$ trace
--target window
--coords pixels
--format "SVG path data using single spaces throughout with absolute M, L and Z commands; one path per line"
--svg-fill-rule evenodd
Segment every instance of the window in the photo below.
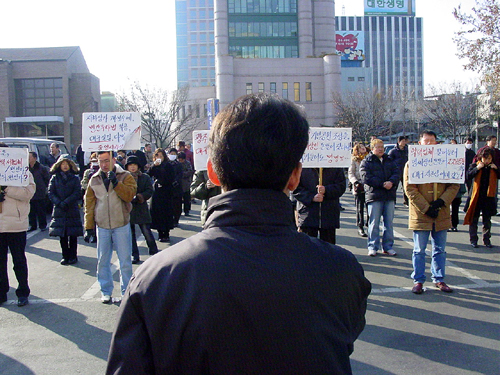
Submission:
M 295 102 L 299 102 L 300 100 L 300 84 L 299 82 L 295 82 L 294 85 L 294 100 Z
M 270 92 L 272 93 L 276 93 L 276 82 L 271 82 L 270 85 Z
M 311 82 L 307 82 L 305 83 L 306 87 L 306 101 L 312 101 L 312 84 Z
M 282 85 L 282 96 L 284 99 L 288 99 L 288 84 L 287 82 L 283 82 Z
M 264 84 L 263 82 L 259 82 L 258 85 L 258 91 L 259 93 L 263 93 L 264 91 Z
M 62 78 L 46 78 L 44 79 L 25 79 L 15 80 L 16 102 L 16 110 L 17 116 L 63 116 L 63 101 Z
M 358 77 L 358 81 L 360 82 L 365 81 L 365 77 Z
M 348 77 L 348 81 L 351 82 L 355 81 L 354 77 Z
M 252 94 L 252 83 L 246 83 L 246 94 Z

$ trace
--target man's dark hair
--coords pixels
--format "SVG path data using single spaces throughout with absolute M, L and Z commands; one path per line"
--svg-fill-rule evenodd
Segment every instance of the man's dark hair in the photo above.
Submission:
M 37 159 L 38 157 L 37 153 L 33 151 L 29 152 L 29 154 L 31 154 L 33 158 Z
M 98 155 L 104 154 L 106 153 L 110 155 L 111 157 L 116 158 L 116 152 L 114 151 L 98 151 Z
M 59 144 L 54 142 L 55 143 L 50 144 L 52 145 L 53 144 L 58 150 L 60 148 Z
M 178 147 L 183 146 L 185 146 L 185 141 L 179 141 L 178 143 Z
M 181 152 L 178 153 L 178 159 L 184 159 L 184 160 L 186 159 L 186 155 L 185 153 L 181 151 Z
M 242 188 L 252 188 L 280 190 L 285 188 L 291 174 L 298 164 L 308 143 L 308 134 L 309 126 L 304 114 L 296 105 L 274 94 L 264 93 L 242 96 L 227 106 L 216 116 L 209 138 L 210 157 L 215 171 L 223 187 L 227 190 Z
M 420 134 L 420 138 L 421 138 L 425 135 L 433 136 L 437 141 L 437 137 L 436 133 L 430 130 L 425 130 Z
M 491 156 L 493 160 L 494 156 L 494 150 L 491 148 L 487 147 L 481 150 L 480 150 L 477 156 L 477 158 L 478 162 L 482 160 L 479 160 L 483 157 L 486 157 Z
M 398 143 L 402 141 L 407 139 L 407 136 L 399 136 L 398 139 Z
M 168 153 L 170 154 L 171 152 L 175 152 L 176 156 L 178 154 L 178 150 L 175 148 L 170 148 Z
M 144 147 L 150 146 L 152 144 L 150 143 L 146 143 Z
M 469 137 L 465 139 L 465 142 L 470 142 L 468 141 L 473 142 L 473 139 L 470 137 Z
M 492 139 L 496 139 L 498 138 L 494 135 L 490 135 L 486 137 L 486 142 L 488 142 L 492 140 Z

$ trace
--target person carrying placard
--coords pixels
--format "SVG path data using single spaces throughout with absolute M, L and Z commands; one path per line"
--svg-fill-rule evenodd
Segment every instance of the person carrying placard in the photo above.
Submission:
M 430 235 L 432 239 L 431 271 L 433 283 L 442 291 L 448 293 L 453 291 L 444 281 L 445 276 L 446 248 L 447 231 L 451 226 L 450 206 L 459 189 L 459 184 L 447 183 L 433 183 L 409 184 L 409 163 L 407 163 L 404 172 L 404 186 L 409 199 L 409 229 L 413 230 L 414 247 L 412 256 L 413 272 L 411 276 L 414 280 L 413 293 L 420 294 L 424 292 L 423 285 L 426 279 L 425 272 L 425 252 Z M 433 131 L 425 130 L 420 136 L 419 145 L 436 145 L 438 139 Z

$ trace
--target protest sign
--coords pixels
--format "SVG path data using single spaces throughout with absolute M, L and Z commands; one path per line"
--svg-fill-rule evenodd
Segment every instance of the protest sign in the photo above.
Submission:
M 420 184 L 437 182 L 446 183 L 457 183 L 462 184 L 465 180 L 465 145 L 440 144 L 438 145 L 409 145 L 408 149 L 409 153 L 409 171 L 408 180 L 410 184 Z
M 27 148 L 12 148 L 0 147 L 0 186 L 27 186 L 29 183 L 29 173 L 28 150 Z
M 83 113 L 82 130 L 82 151 L 103 151 L 130 150 L 138 150 L 141 146 L 141 118 L 139 113 L 131 112 L 103 112 L 99 113 Z
M 207 164 L 209 156 L 208 151 L 208 142 L 210 130 L 202 130 L 200 131 L 193 131 L 193 149 L 195 170 L 200 171 L 207 170 Z
M 337 168 L 341 167 L 345 168 L 351 166 L 351 154 L 352 128 L 328 128 L 310 128 L 309 133 L 309 142 L 301 161 L 303 168 Z

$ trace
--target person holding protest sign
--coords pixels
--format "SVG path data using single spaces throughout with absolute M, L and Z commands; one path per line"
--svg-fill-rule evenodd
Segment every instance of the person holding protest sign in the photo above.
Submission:
M 423 284 L 426 280 L 425 271 L 425 252 L 430 235 L 432 239 L 432 254 L 431 267 L 432 279 L 436 287 L 447 293 L 454 291 L 444 282 L 445 274 L 446 253 L 445 251 L 447 235 L 447 230 L 451 227 L 450 206 L 459 189 L 459 184 L 442 183 L 409 184 L 409 163 L 407 163 L 404 172 L 404 185 L 410 202 L 409 217 L 409 229 L 413 230 L 414 247 L 412 256 L 413 270 L 412 277 L 414 281 L 412 292 L 416 294 L 424 293 Z M 419 145 L 437 145 L 437 135 L 432 131 L 426 130 L 420 136 Z
M 466 214 L 464 220 L 464 225 L 469 225 L 469 232 L 471 247 L 478 248 L 478 235 L 477 231 L 478 227 L 479 217 L 482 213 L 483 227 L 483 242 L 486 247 L 492 248 L 491 239 L 491 217 L 496 215 L 496 209 L 495 198 L 497 187 L 497 181 L 500 175 L 497 165 L 493 162 L 494 154 L 494 150 L 490 148 L 483 148 L 478 155 L 478 162 L 471 164 L 467 173 L 467 179 L 473 182 L 472 194 L 469 197 L 465 205 Z
M 287 374 L 350 374 L 352 370 L 349 359 L 355 341 L 364 328 L 367 300 L 371 287 L 354 255 L 344 249 L 297 232 L 294 228 L 292 206 L 287 194 L 298 186 L 301 169 L 300 160 L 308 143 L 308 123 L 298 106 L 276 95 L 260 93 L 241 97 L 221 111 L 214 120 L 210 136 L 210 146 L 213 169 L 225 192 L 211 199 L 204 230 L 156 255 L 153 261 L 148 260 L 137 270 L 120 307 L 117 326 L 113 335 L 106 374 Z
M 130 224 L 130 212 L 132 208 L 131 202 L 136 194 L 137 186 L 135 179 L 129 172 L 122 169 L 119 165 L 115 164 L 115 158 L 112 151 L 98 151 L 98 160 L 100 169 L 90 180 L 85 196 L 85 224 L 86 233 L 83 240 L 90 242 L 95 235 L 95 226 L 97 230 L 97 255 L 98 259 L 97 270 L 97 277 L 101 291 L 101 302 L 110 304 L 113 288 L 113 279 L 111 269 L 111 260 L 114 244 L 120 265 L 120 285 L 121 295 L 124 294 L 132 274 L 132 242 Z
M 15 294 L 18 298 L 17 306 L 26 306 L 29 302 L 30 289 L 28 283 L 28 268 L 25 250 L 27 240 L 28 218 L 30 207 L 30 200 L 34 196 L 36 188 L 32 174 L 28 170 L 28 186 L 1 186 L 0 191 L 0 304 L 7 302 L 7 294 L 9 290 L 9 284 L 7 264 L 8 260 L 8 251 L 10 250 L 12 258 L 14 272 L 18 282 L 18 287 Z M 0 142 L 0 147 L 9 147 L 5 143 Z
M 364 184 L 361 182 L 360 165 L 368 153 L 365 146 L 360 143 L 356 143 L 353 148 L 351 165 L 348 170 L 348 176 L 351 183 L 356 207 L 357 217 L 356 223 L 358 228 L 358 232 L 361 237 L 368 237 L 364 230 L 365 223 L 364 219 L 365 205 L 365 195 Z
M 77 253 L 77 237 L 83 235 L 83 228 L 78 203 L 81 198 L 81 187 L 78 175 L 79 169 L 73 160 L 70 159 L 69 155 L 62 155 L 56 163 L 52 167 L 50 171 L 52 177 L 49 184 L 49 198 L 53 205 L 52 219 L 49 228 L 49 235 L 59 237 L 62 253 L 61 265 L 71 265 L 78 262 Z
M 154 180 L 154 191 L 151 202 L 151 208 L 152 224 L 150 228 L 157 229 L 159 237 L 159 242 L 170 242 L 169 232 L 173 228 L 173 221 L 174 219 L 172 198 L 173 184 L 175 180 L 175 172 L 173 167 L 170 163 L 164 150 L 158 147 L 153 154 L 154 162 L 148 173 Z
M 367 242 L 368 250 L 368 255 L 374 257 L 380 249 L 380 220 L 383 219 L 382 249 L 384 254 L 391 256 L 396 256 L 397 254 L 393 249 L 394 242 L 393 223 L 397 189 L 400 178 L 398 165 L 384 152 L 384 143 L 379 139 L 375 139 L 371 141 L 371 153 L 361 162 L 360 167 L 361 180 L 364 185 L 369 218 L 368 227 L 368 238 Z

